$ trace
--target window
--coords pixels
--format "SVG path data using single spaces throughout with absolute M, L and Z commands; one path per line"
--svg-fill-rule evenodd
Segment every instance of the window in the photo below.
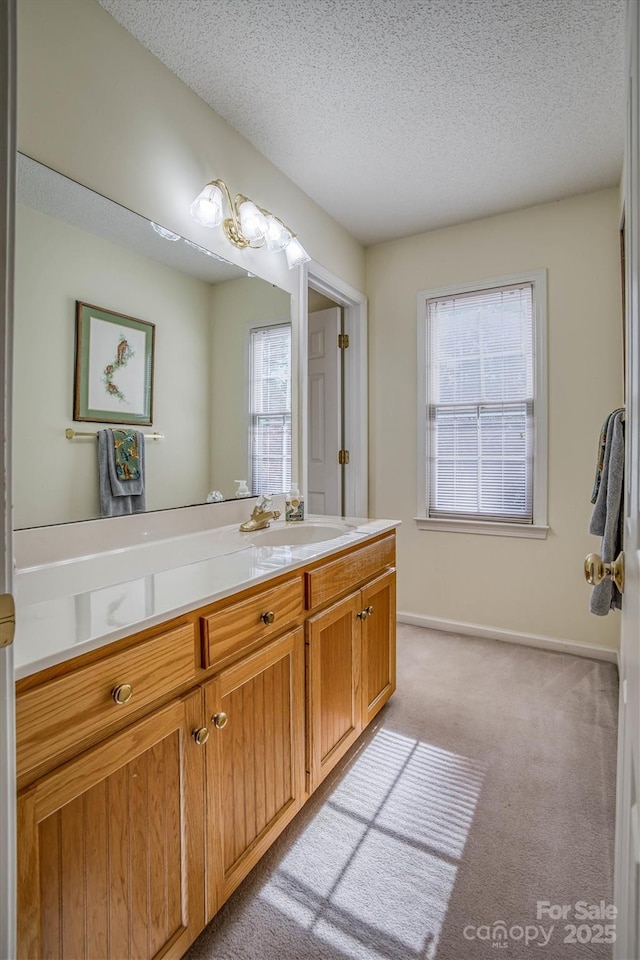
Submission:
M 251 494 L 276 493 L 288 490 L 291 484 L 291 324 L 279 323 L 250 328 L 249 341 L 250 484 Z
M 546 411 L 545 330 L 546 276 L 542 272 L 480 284 L 427 292 L 420 295 L 420 472 L 418 522 L 420 527 L 539 537 L 546 536 Z

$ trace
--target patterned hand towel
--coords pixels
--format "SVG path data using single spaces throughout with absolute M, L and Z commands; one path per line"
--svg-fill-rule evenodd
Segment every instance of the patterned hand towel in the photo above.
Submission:
M 138 432 L 131 431 L 112 430 L 114 448 L 115 468 L 118 480 L 123 481 L 138 480 L 140 476 L 140 466 Z
M 144 472 L 144 436 L 135 430 L 139 475 L 137 479 L 120 480 L 117 473 L 114 442 L 111 430 L 100 430 L 98 434 L 98 456 L 100 508 L 102 517 L 120 516 L 145 511 L 146 507 Z

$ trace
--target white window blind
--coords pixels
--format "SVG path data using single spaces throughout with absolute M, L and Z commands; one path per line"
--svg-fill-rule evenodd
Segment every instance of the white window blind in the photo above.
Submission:
M 533 523 L 533 464 L 535 408 L 533 284 L 523 284 L 427 300 L 427 464 L 427 517 L 437 519 L 466 519 L 528 524 Z
M 250 450 L 251 490 L 254 495 L 266 493 L 278 493 L 288 490 L 291 484 L 291 324 L 274 324 L 250 329 Z

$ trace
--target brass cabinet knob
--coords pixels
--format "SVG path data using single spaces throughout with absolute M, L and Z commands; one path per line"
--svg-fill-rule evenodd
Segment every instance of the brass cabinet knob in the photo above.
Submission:
M 363 610 L 359 612 L 355 615 L 362 621 L 366 620 L 367 615 L 366 610 Z
M 132 698 L 133 694 L 133 690 L 131 684 L 121 684 L 114 688 L 111 693 L 114 702 L 119 705 L 123 705 L 129 702 Z
M 223 729 L 227 725 L 228 721 L 228 715 L 224 712 L 220 712 L 213 715 L 211 719 L 214 725 L 218 729 Z
M 373 614 L 374 610 L 373 606 L 369 605 L 371 606 L 366 607 L 364 612 L 368 615 L 366 616 L 370 616 Z
M 615 583 L 621 593 L 624 592 L 624 555 L 621 551 L 615 561 L 609 562 L 604 562 L 598 554 L 592 553 L 585 558 L 584 567 L 585 580 L 592 585 L 597 585 L 606 579 L 612 579 Z
M 266 625 L 270 625 L 274 623 L 275 619 L 275 613 L 271 611 L 262 614 L 260 618 L 262 622 L 266 624 Z
M 209 731 L 207 727 L 203 727 L 198 729 L 193 730 L 192 734 L 193 738 L 198 745 L 204 745 L 207 741 L 209 737 Z

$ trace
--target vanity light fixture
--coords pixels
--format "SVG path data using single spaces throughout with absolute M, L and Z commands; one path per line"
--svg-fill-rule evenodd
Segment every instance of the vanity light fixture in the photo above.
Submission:
M 201 246 L 201 245 L 187 239 L 183 238 L 186 244 L 194 249 L 198 252 L 202 254 L 212 258 L 224 264 L 228 264 L 228 261 L 208 249 Z
M 164 239 L 173 242 L 182 240 L 189 246 L 200 253 L 216 260 L 226 265 L 229 262 L 212 251 L 167 229 L 156 223 L 150 221 L 150 225 L 156 233 Z
M 191 205 L 191 213 L 194 219 L 202 225 L 211 228 L 221 226 L 229 242 L 240 249 L 266 246 L 272 252 L 285 251 L 289 270 L 311 259 L 293 232 L 278 218 L 266 210 L 258 206 L 246 196 L 238 193 L 233 201 L 229 189 L 223 180 L 217 179 L 208 183 Z M 225 216 L 225 209 L 229 212 L 230 216 Z
M 181 236 L 167 229 L 156 223 L 151 221 L 151 225 L 154 231 L 164 239 L 175 242 L 181 240 Z

